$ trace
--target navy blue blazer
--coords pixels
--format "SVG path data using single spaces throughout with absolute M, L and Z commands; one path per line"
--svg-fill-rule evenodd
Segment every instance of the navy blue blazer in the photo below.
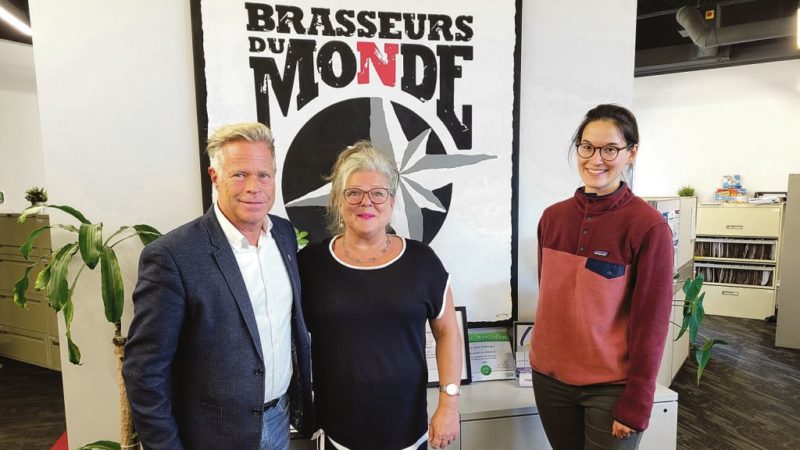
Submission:
M 233 252 L 216 217 L 212 206 L 204 215 L 166 234 L 145 247 L 140 258 L 138 282 L 133 293 L 134 313 L 125 348 L 123 374 L 136 431 L 146 449 L 251 449 L 258 448 L 262 426 L 262 409 L 264 398 L 264 365 L 258 330 L 250 300 Z M 294 368 L 289 390 L 292 425 L 304 434 L 314 431 L 310 370 L 310 341 L 303 317 L 300 300 L 300 284 L 296 261 L 297 244 L 293 228 L 287 220 L 270 215 L 273 226 L 271 232 L 284 260 L 293 290 L 292 326 L 292 357 Z

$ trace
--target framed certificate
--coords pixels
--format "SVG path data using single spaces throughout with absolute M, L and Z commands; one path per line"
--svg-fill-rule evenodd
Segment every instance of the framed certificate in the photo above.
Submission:
M 530 351 L 531 338 L 534 324 L 531 322 L 523 322 L 515 321 L 513 324 L 513 343 L 515 352 L 519 352 L 523 351 L 528 352 Z
M 466 307 L 462 306 L 455 306 L 456 318 L 463 345 L 462 346 L 461 385 L 470 384 L 472 380 L 471 373 L 469 350 L 467 327 Z M 434 387 L 439 385 L 439 374 L 436 357 L 436 342 L 429 324 L 426 322 L 426 336 L 425 349 L 428 371 L 428 387 Z

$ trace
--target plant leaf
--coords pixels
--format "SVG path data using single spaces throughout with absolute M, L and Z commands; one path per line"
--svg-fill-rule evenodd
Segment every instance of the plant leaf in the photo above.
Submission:
M 697 316 L 697 322 L 699 328 L 704 318 L 705 313 L 704 311 L 703 300 L 706 292 L 702 292 L 698 298 L 695 304 L 695 312 Z
M 29 256 L 34 240 L 37 239 L 40 234 L 52 227 L 48 225 L 36 229 L 31 232 L 28 236 L 24 244 L 20 248 L 20 254 L 27 260 L 29 260 Z
M 44 205 L 50 208 L 58 209 L 71 215 L 82 223 L 87 224 L 92 223 L 81 213 L 75 209 L 69 206 L 63 205 Z
M 44 209 L 48 205 L 33 205 L 23 210 L 18 219 L 17 220 L 20 224 L 26 221 L 29 216 L 35 214 Z
M 78 450 L 121 450 L 121 444 L 117 442 L 111 441 L 98 441 L 91 443 L 79 448 Z
M 29 260 L 29 256 L 34 240 L 44 231 L 50 228 L 61 228 L 73 232 L 77 233 L 80 231 L 72 225 L 54 224 L 56 225 L 45 226 L 37 229 L 31 232 L 28 236 L 25 243 L 20 247 L 20 254 L 27 260 Z
M 695 358 L 698 364 L 697 375 L 697 385 L 699 385 L 704 370 L 707 365 L 711 355 L 711 349 L 715 343 L 715 339 L 706 339 L 704 343 L 701 347 L 696 350 L 695 354 Z
M 60 311 L 70 299 L 71 295 L 67 280 L 68 270 L 69 265 L 72 258 L 78 250 L 78 242 L 63 245 L 54 255 L 50 263 L 50 270 L 47 288 L 47 294 L 51 305 L 56 311 Z
M 686 280 L 683 287 L 683 291 L 685 294 L 685 299 L 690 302 L 694 302 L 698 295 L 700 291 L 702 284 L 702 273 L 695 278 L 691 278 Z
M 71 298 L 63 307 L 63 311 L 66 331 L 65 331 L 68 341 L 68 357 L 70 362 L 76 365 L 80 365 L 81 354 L 78 346 L 74 342 L 71 337 L 71 325 L 74 315 L 74 307 Z
M 683 321 L 678 335 L 675 339 L 675 341 L 679 340 L 687 330 L 689 326 L 689 323 L 691 319 L 691 315 L 684 312 Z
M 50 265 L 48 262 L 44 267 L 38 274 L 35 281 L 34 285 L 34 289 L 38 291 L 46 288 L 49 281 L 50 275 Z
M 70 362 L 75 365 L 80 365 L 81 354 L 79 347 L 75 344 L 71 338 L 71 336 L 67 336 L 68 342 L 68 357 Z
M 26 308 L 27 300 L 25 294 L 29 286 L 29 281 L 28 276 L 34 265 L 26 267 L 23 275 L 20 279 L 15 282 L 13 289 L 13 302 L 17 305 L 22 308 Z
M 146 245 L 153 241 L 162 235 L 158 230 L 151 226 L 145 224 L 133 225 L 143 244 Z
M 118 260 L 114 250 L 107 246 L 102 249 L 100 256 L 101 262 L 101 287 L 106 319 L 112 323 L 119 322 L 123 312 L 124 304 L 124 287 Z
M 94 269 L 99 260 L 101 250 L 103 246 L 102 237 L 102 223 L 90 224 L 82 223 L 80 227 L 79 236 L 79 245 L 81 257 L 89 269 Z

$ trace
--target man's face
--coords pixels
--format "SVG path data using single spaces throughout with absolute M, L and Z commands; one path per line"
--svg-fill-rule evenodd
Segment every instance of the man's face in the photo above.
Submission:
M 260 232 L 264 219 L 274 203 L 275 193 L 275 176 L 276 172 L 273 154 L 268 144 L 261 142 L 234 141 L 224 145 L 221 150 L 222 162 L 221 173 L 217 173 L 213 167 L 209 167 L 209 174 L 218 194 L 217 199 L 220 210 L 232 224 L 244 234 Z

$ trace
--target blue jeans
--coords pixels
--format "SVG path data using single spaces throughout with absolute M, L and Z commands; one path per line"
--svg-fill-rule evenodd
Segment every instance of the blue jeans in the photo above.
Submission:
M 289 450 L 289 413 L 288 408 L 289 404 L 288 395 L 284 394 L 279 400 L 277 405 L 264 412 L 260 446 L 260 450 Z

